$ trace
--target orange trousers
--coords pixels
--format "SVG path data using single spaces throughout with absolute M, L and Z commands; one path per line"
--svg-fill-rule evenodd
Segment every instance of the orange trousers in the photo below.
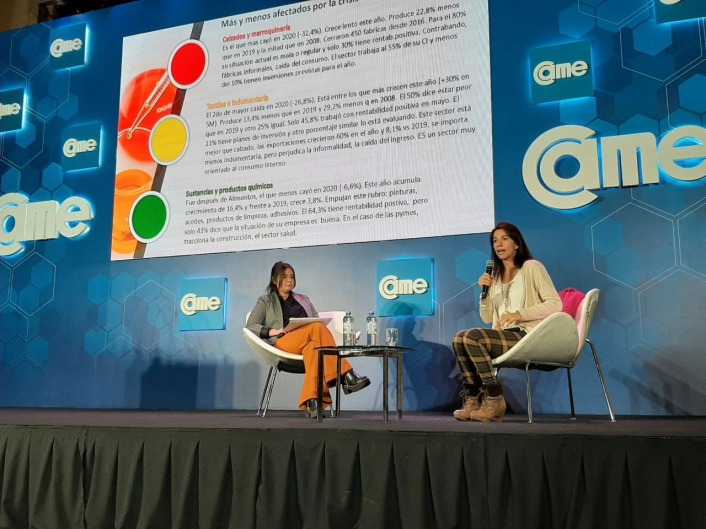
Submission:
M 317 388 L 318 352 L 315 347 L 336 346 L 335 340 L 328 329 L 318 321 L 299 328 L 284 335 L 276 340 L 275 347 L 290 354 L 302 354 L 305 368 L 304 380 L 299 399 L 299 409 L 305 409 L 307 400 L 317 398 Z M 332 401 L 328 386 L 329 382 L 335 381 L 337 362 L 335 356 L 324 356 L 324 380 L 323 403 L 330 405 Z M 344 374 L 353 368 L 345 358 L 341 360 L 341 373 Z

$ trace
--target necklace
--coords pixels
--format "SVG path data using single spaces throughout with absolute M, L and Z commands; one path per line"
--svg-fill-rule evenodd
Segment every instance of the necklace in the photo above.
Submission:
M 511 283 L 512 282 L 509 282 L 505 284 L 501 284 L 501 292 L 502 298 L 504 305 L 504 311 L 506 314 L 509 310 L 509 294 Z
M 509 281 L 506 283 L 501 283 L 501 294 L 504 305 L 504 312 L 507 313 L 510 311 L 509 294 L 512 282 L 518 273 L 519 272 L 519 268 L 511 271 Z

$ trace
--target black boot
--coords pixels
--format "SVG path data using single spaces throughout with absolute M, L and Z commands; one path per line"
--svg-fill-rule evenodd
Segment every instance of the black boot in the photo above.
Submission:
M 370 380 L 365 376 L 361 376 L 357 374 L 351 369 L 341 377 L 342 388 L 345 394 L 349 394 L 360 390 L 370 385 Z
M 306 407 L 304 411 L 306 417 L 312 419 L 317 419 L 317 412 L 318 410 L 317 399 L 309 399 L 306 403 Z

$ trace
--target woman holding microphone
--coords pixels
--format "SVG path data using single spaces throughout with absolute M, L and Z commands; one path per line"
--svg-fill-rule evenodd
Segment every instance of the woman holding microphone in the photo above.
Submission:
M 505 416 L 506 406 L 501 384 L 495 375 L 492 361 L 509 350 L 546 317 L 562 310 L 562 302 L 544 266 L 533 257 L 519 229 L 510 223 L 500 222 L 490 234 L 493 265 L 492 275 L 486 272 L 479 278 L 478 283 L 481 287 L 488 287 L 488 295 L 480 299 L 480 315 L 484 322 L 493 324 L 491 329 L 479 328 L 459 331 L 454 338 L 453 347 L 459 367 L 464 377 L 463 402 L 462 407 L 453 413 L 456 420 L 499 421 Z

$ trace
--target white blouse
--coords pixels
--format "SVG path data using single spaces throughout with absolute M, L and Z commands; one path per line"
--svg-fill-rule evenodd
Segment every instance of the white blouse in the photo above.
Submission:
M 499 309 L 498 312 L 500 314 L 516 312 L 520 310 L 524 292 L 524 282 L 521 274 L 517 274 L 511 281 L 505 284 L 500 283 L 499 293 L 497 299 Z

